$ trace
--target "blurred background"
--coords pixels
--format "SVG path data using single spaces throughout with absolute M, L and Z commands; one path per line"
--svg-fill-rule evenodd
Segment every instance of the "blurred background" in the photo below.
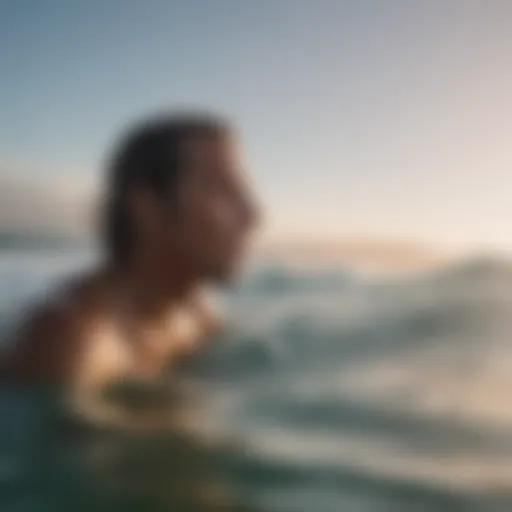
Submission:
M 234 120 L 242 138 L 248 168 L 267 215 L 248 273 L 235 289 L 220 294 L 230 325 L 210 376 L 211 424 L 223 426 L 244 442 L 236 467 L 251 501 L 274 512 L 457 511 L 502 512 L 512 508 L 512 263 L 511 203 L 512 181 L 512 3 L 508 0 L 172 0 L 124 1 L 4 0 L 0 4 L 0 330 L 5 332 L 27 303 L 64 275 L 85 267 L 99 255 L 94 240 L 96 207 L 101 196 L 103 160 L 115 135 L 126 123 L 152 112 L 190 106 L 221 112 Z

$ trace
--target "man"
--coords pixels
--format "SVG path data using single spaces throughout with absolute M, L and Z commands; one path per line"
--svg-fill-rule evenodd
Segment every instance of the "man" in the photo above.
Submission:
M 4 362 L 6 375 L 12 380 L 34 383 L 67 383 L 70 389 L 98 390 L 105 384 L 130 376 L 149 379 L 162 373 L 168 364 L 195 350 L 208 335 L 214 320 L 201 298 L 201 286 L 211 281 L 230 279 L 236 271 L 256 220 L 255 212 L 240 165 L 233 133 L 223 121 L 206 115 L 170 115 L 148 120 L 129 132 L 114 153 L 108 172 L 103 235 L 107 257 L 104 265 L 89 275 L 70 282 L 51 300 L 29 316 L 20 332 L 10 355 Z

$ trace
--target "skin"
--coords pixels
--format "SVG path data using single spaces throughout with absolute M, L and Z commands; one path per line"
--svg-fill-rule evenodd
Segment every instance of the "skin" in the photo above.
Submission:
M 118 307 L 113 297 L 123 297 L 128 325 L 124 325 L 124 333 L 131 333 L 123 348 L 136 363 L 137 371 L 149 376 L 158 374 L 167 363 L 198 347 L 217 325 L 215 319 L 201 300 L 201 287 L 211 281 L 227 281 L 235 276 L 243 257 L 247 241 L 256 223 L 256 215 L 234 142 L 229 136 L 216 138 L 195 136 L 183 142 L 184 170 L 177 187 L 167 194 L 167 200 L 163 201 L 146 189 L 133 189 L 127 198 L 134 234 L 133 250 L 125 265 L 108 265 L 85 276 L 80 276 L 66 284 L 66 304 L 51 300 L 31 312 L 20 330 L 13 350 L 3 360 L 3 373 L 5 377 L 23 382 L 71 383 L 80 376 L 94 376 L 98 365 L 87 366 L 87 354 L 97 336 L 98 328 L 111 320 Z M 187 312 L 194 328 L 184 344 L 169 318 L 178 310 Z M 115 370 L 106 364 L 99 377 L 90 378 L 105 381 L 114 376 Z

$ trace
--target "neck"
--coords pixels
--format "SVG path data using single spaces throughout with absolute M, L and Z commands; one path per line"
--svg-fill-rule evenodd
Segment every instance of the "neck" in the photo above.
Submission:
M 182 265 L 174 264 L 159 265 L 143 258 L 134 258 L 126 266 L 114 272 L 116 283 L 130 305 L 130 313 L 141 322 L 157 323 L 167 317 L 169 310 L 182 304 L 189 299 L 197 287 L 198 279 Z

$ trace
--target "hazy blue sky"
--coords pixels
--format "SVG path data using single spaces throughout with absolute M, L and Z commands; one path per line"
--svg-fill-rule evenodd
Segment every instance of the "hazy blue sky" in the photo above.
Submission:
M 271 236 L 296 235 L 340 236 L 353 235 L 413 238 L 442 244 L 512 248 L 512 0 L 182 0 L 3 0 L 0 4 L 0 165 L 4 195 L 9 195 L 9 206 L 0 210 L 4 223 L 10 209 L 30 217 L 31 203 L 20 207 L 10 186 L 17 194 L 31 176 L 46 194 L 65 194 L 71 186 L 78 195 L 99 180 L 101 159 L 116 132 L 126 121 L 157 109 L 181 105 L 202 106 L 231 115 L 243 134 L 249 165 L 267 210 Z

